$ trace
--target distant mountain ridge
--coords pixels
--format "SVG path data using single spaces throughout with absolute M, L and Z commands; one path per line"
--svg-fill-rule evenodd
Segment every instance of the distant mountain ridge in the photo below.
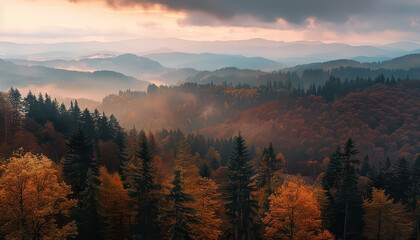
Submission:
M 374 46 L 364 45 L 356 46 L 340 43 L 329 43 L 300 41 L 294 42 L 274 41 L 262 39 L 255 39 L 228 41 L 196 41 L 171 38 L 146 38 L 142 39 L 137 39 L 109 42 L 68 42 L 45 44 L 21 44 L 6 42 L 0 42 L 0 58 L 25 58 L 33 56 L 41 56 L 46 59 L 52 59 L 47 53 L 55 57 L 52 58 L 73 59 L 79 56 L 88 55 L 100 52 L 108 52 L 117 55 L 125 53 L 147 54 L 154 51 L 161 52 L 162 49 L 168 49 L 175 52 L 184 52 L 196 54 L 205 53 L 235 55 L 241 55 L 247 57 L 261 57 L 280 62 L 289 66 L 314 62 L 319 62 L 328 61 L 334 59 L 349 59 L 363 56 L 371 58 L 380 57 L 396 58 L 411 53 L 420 52 L 420 44 L 412 42 L 407 42 L 391 44 L 380 46 Z
M 214 54 L 212 53 L 202 53 L 198 54 L 179 52 L 171 52 L 167 53 L 157 53 L 143 56 L 160 63 L 165 66 L 173 68 L 193 68 L 200 71 L 211 71 L 228 67 L 233 67 L 243 69 L 270 71 L 277 70 L 285 66 L 284 64 L 271 60 L 260 57 L 246 57 L 239 55 Z
M 67 92 L 73 92 L 65 96 L 76 97 L 81 97 L 100 100 L 104 96 L 112 92 L 117 92 L 121 89 L 132 89 L 145 90 L 149 83 L 145 81 L 139 80 L 122 74 L 118 72 L 110 71 L 102 71 L 86 72 L 65 70 L 52 68 L 41 66 L 25 66 L 6 61 L 0 59 L 0 89 L 5 90 L 14 87 L 30 89 L 34 91 L 45 89 L 49 89 L 49 92 L 57 94 Z
M 409 54 L 404 56 L 388 60 L 381 62 L 375 62 L 371 63 L 365 62 L 363 63 L 353 60 L 342 59 L 330 61 L 307 64 L 298 65 L 290 68 L 285 68 L 280 71 L 284 71 L 297 72 L 298 74 L 302 74 L 304 70 L 313 69 L 320 69 L 328 71 L 329 70 L 342 67 L 365 68 L 375 70 L 381 69 L 396 70 L 406 70 L 420 68 L 420 54 Z

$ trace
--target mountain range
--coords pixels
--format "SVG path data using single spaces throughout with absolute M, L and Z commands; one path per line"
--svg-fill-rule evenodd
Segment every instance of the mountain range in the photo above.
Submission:
M 198 54 L 207 53 L 233 55 L 241 55 L 247 57 L 261 57 L 276 61 L 288 66 L 313 62 L 327 61 L 335 59 L 350 59 L 363 57 L 365 60 L 374 61 L 382 60 L 385 58 L 393 58 L 415 53 L 420 53 L 420 44 L 412 42 L 398 42 L 393 44 L 372 46 L 366 45 L 356 46 L 340 43 L 330 43 L 303 41 L 293 42 L 274 41 L 262 39 L 255 39 L 231 41 L 195 41 L 172 38 L 145 38 L 120 41 L 106 42 L 71 42 L 36 44 L 23 44 L 7 42 L 0 42 L 0 58 L 36 59 L 41 60 L 63 59 L 70 60 L 82 56 L 100 53 L 119 55 L 126 53 L 133 53 L 139 55 L 154 53 L 171 52 L 178 52 Z

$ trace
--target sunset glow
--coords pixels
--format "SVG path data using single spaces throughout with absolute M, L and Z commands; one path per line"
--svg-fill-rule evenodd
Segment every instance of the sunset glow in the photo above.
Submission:
M 384 44 L 403 40 L 416 42 L 420 42 L 420 11 L 407 15 L 401 16 L 395 13 L 386 18 L 387 12 L 373 14 L 369 17 L 361 10 L 350 12 L 345 20 L 339 19 L 323 20 L 316 17 L 311 17 L 311 12 L 304 21 L 294 23 L 286 17 L 278 16 L 275 21 L 262 19 L 259 15 L 245 14 L 240 13 L 222 17 L 216 16 L 213 13 L 181 8 L 178 9 L 160 5 L 139 4 L 146 1 L 120 1 L 127 3 L 119 6 L 114 3 L 108 4 L 102 1 L 30 0 L 1 0 L 0 5 L 1 11 L 0 26 L 0 36 L 3 41 L 10 41 L 24 43 L 32 42 L 45 43 L 68 41 L 107 41 L 140 38 L 179 38 L 191 40 L 236 40 L 258 38 L 281 41 L 306 41 L 339 42 L 355 45 L 368 44 Z M 411 6 L 415 9 L 420 7 L 415 1 L 406 0 L 407 6 Z M 393 5 L 386 0 L 383 6 L 388 7 Z M 380 1 L 368 1 L 374 4 L 380 4 Z M 386 21 L 393 21 L 388 27 Z

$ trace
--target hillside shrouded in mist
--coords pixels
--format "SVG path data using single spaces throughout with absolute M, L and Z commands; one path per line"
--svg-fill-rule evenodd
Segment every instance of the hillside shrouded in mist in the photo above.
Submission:
M 420 240 L 420 2 L 416 0 L 357 0 L 353 1 L 335 0 L 192 1 L 134 0 L 0 0 L 0 240 L 272 240 Z

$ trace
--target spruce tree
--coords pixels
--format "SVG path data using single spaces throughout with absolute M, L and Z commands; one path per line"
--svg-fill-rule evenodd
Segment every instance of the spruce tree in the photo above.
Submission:
M 204 178 L 210 178 L 212 173 L 212 169 L 206 164 L 203 164 L 200 168 L 199 175 Z
M 268 186 L 268 190 L 271 191 L 271 185 L 270 183 L 275 171 L 280 170 L 281 168 L 281 164 L 276 158 L 276 157 L 272 143 L 271 142 L 268 148 L 264 148 L 261 160 L 260 165 L 258 168 L 256 180 L 257 187 L 260 189 L 265 187 Z M 270 196 L 271 192 L 269 192 Z
M 400 201 L 404 204 L 407 204 L 408 198 L 408 194 L 409 186 L 411 185 L 409 165 L 407 161 L 404 157 L 403 157 L 398 159 L 398 160 L 394 165 L 392 169 L 392 173 L 390 193 L 391 197 L 394 198 L 395 203 L 396 202 Z
M 369 163 L 369 157 L 370 156 L 366 155 L 362 163 L 362 165 L 360 171 L 360 175 L 363 176 L 367 176 L 370 171 L 372 170 Z
M 93 240 L 100 239 L 104 239 L 103 235 L 106 235 L 106 228 L 107 226 L 106 221 L 106 217 L 100 212 L 99 207 L 99 186 L 100 184 L 98 167 L 94 163 L 87 173 L 86 185 L 85 190 L 81 192 L 79 201 L 78 202 L 78 208 L 76 211 L 76 217 L 78 228 L 79 235 L 79 239 Z
M 153 155 L 150 149 L 147 138 L 143 130 L 139 133 L 140 145 L 137 154 L 138 160 L 132 164 L 128 165 L 127 170 L 127 177 L 130 187 L 129 193 L 132 198 L 136 199 L 136 210 L 135 223 L 133 226 L 133 237 L 137 239 L 158 239 L 159 237 L 158 212 L 156 191 L 160 187 L 155 183 L 154 174 L 151 164 L 153 159 Z
M 191 195 L 186 194 L 182 186 L 183 184 L 181 177 L 180 171 L 175 171 L 175 176 L 172 182 L 172 187 L 168 196 L 167 195 L 168 200 L 172 203 L 171 207 L 166 211 L 166 215 L 165 217 L 170 219 L 171 221 L 168 232 L 169 232 L 169 240 L 190 240 L 194 239 L 191 229 L 188 227 L 188 223 L 194 221 L 194 209 L 187 206 L 187 203 L 190 203 L 194 201 Z
M 323 189 L 328 191 L 332 188 L 337 188 L 342 168 L 342 155 L 341 148 L 339 147 L 338 146 L 333 154 L 331 154 L 329 163 L 322 180 L 322 183 Z
M 341 176 L 338 188 L 338 192 L 336 201 L 338 212 L 337 212 L 340 225 L 343 226 L 343 230 L 338 232 L 338 236 L 343 236 L 343 239 L 351 238 L 359 239 L 360 237 L 363 226 L 363 222 L 362 218 L 363 214 L 363 207 L 362 209 L 363 201 L 358 188 L 358 175 L 355 166 L 360 162 L 353 156 L 359 153 L 351 138 L 349 138 L 346 143 L 343 150 Z
M 387 157 L 385 164 L 385 169 L 387 169 L 387 170 L 391 168 L 391 161 L 389 157 Z
M 343 154 L 340 146 L 331 154 L 329 163 L 322 180 L 322 187 L 325 191 L 325 198 L 328 199 L 327 204 L 322 205 L 322 219 L 324 227 L 328 228 L 332 232 L 337 235 L 338 235 L 343 226 L 339 224 L 340 215 L 336 201 L 337 196 L 337 192 L 339 185 L 342 169 L 342 160 Z
M 95 127 L 93 119 L 91 114 L 87 108 L 82 112 L 80 119 L 81 123 L 81 127 L 88 137 L 92 139 L 95 139 L 95 135 L 96 135 L 95 131 Z
M 80 193 L 85 189 L 88 169 L 91 167 L 93 159 L 93 146 L 91 142 L 79 126 L 72 134 L 70 138 L 67 143 L 68 152 L 66 153 L 64 162 L 63 163 L 63 171 L 64 177 L 67 183 L 72 186 L 73 197 L 78 198 Z
M 254 190 L 252 177 L 253 175 L 253 171 L 252 167 L 249 163 L 250 159 L 248 151 L 243 138 L 239 132 L 239 136 L 234 139 L 234 148 L 229 158 L 227 173 L 230 181 L 227 185 L 227 203 L 225 206 L 229 220 L 232 225 L 231 228 L 233 239 L 250 239 L 251 237 L 249 230 L 253 227 L 252 216 L 254 213 L 253 209 L 256 207 L 256 203 L 252 198 L 252 194 Z

